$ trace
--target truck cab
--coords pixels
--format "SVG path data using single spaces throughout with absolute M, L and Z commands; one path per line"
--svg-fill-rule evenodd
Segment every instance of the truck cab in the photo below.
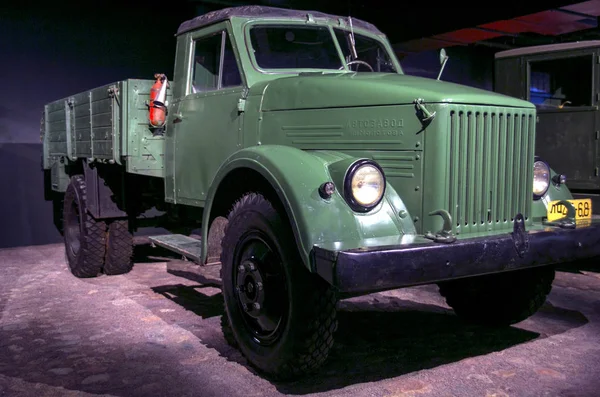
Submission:
M 307 101 L 300 106 L 307 108 L 324 106 L 316 103 L 319 96 L 295 98 L 293 92 L 299 90 L 298 84 L 305 84 L 313 76 L 331 75 L 332 80 L 350 71 L 357 70 L 382 73 L 398 73 L 402 70 L 383 35 L 373 26 L 359 20 L 352 26 L 344 18 L 333 24 L 331 19 L 318 12 L 306 13 L 291 11 L 276 13 L 268 17 L 259 12 L 265 8 L 246 7 L 243 12 L 207 14 L 183 23 L 178 31 L 174 81 L 172 88 L 173 99 L 170 104 L 166 142 L 167 155 L 172 154 L 172 161 L 166 161 L 166 201 L 193 205 L 204 204 L 212 180 L 223 160 L 241 148 L 266 144 L 291 144 L 285 140 L 293 134 L 292 128 L 283 133 L 264 132 L 264 119 L 261 114 L 276 102 Z M 356 42 L 354 47 L 358 57 L 352 64 L 350 40 L 351 34 Z M 219 142 L 204 156 L 197 155 L 208 143 Z M 348 94 L 356 98 L 364 95 L 357 91 Z M 284 87 L 276 82 L 282 79 L 288 80 Z M 329 92 L 322 94 L 338 96 L 342 93 Z M 199 174 L 190 173 L 190 169 L 196 169 Z M 328 104 L 339 106 L 328 99 Z M 318 142 L 314 147 L 322 148 Z

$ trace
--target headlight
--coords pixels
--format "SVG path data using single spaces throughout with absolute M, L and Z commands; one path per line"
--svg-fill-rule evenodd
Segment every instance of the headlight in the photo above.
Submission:
M 550 178 L 550 169 L 548 165 L 543 161 L 537 161 L 534 163 L 533 178 L 533 191 L 534 199 L 538 199 L 542 197 L 547 191 L 549 186 Z
M 346 199 L 353 210 L 360 212 L 365 212 L 370 210 L 380 203 L 385 191 L 385 178 L 381 167 L 375 163 L 369 160 L 359 160 L 351 165 L 346 175 L 344 183 L 344 191 Z

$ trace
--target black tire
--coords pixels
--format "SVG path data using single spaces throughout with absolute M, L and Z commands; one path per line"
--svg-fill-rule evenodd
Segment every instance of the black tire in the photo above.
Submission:
M 86 206 L 86 185 L 83 176 L 77 175 L 72 177 L 64 195 L 63 220 L 64 237 L 67 261 L 73 275 L 81 278 L 94 277 L 101 273 L 106 251 L 106 224 L 102 221 L 95 220 L 88 212 Z
M 249 193 L 237 202 L 230 213 L 222 244 L 221 262 L 225 313 L 222 319 L 223 333 L 229 343 L 240 349 L 251 365 L 266 375 L 276 379 L 287 380 L 304 375 L 318 368 L 326 359 L 333 344 L 333 339 L 337 326 L 335 292 L 325 281 L 309 272 L 302 263 L 290 228 L 271 204 L 261 194 Z M 259 303 L 260 307 L 256 309 L 253 303 Z
M 54 193 L 52 198 L 53 216 L 53 222 L 58 232 L 64 237 L 64 194 L 60 193 Z
M 551 266 L 545 266 L 521 270 L 474 277 L 441 283 L 439 285 L 441 295 L 445 297 L 448 305 L 452 307 L 457 315 L 468 322 L 478 324 L 496 326 L 507 326 L 524 320 L 534 314 L 544 303 L 548 294 L 550 293 L 555 275 L 555 269 Z
M 104 266 L 104 273 L 108 275 L 118 275 L 127 273 L 133 269 L 133 235 L 130 230 L 128 220 L 118 219 L 113 221 L 108 225 L 107 242 L 107 248 Z

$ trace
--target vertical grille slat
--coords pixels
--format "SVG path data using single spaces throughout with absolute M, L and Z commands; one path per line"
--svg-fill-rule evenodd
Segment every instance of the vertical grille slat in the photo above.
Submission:
M 477 111 L 476 116 L 476 146 L 475 179 L 475 186 L 474 184 L 475 198 L 474 206 L 475 212 L 475 216 L 473 220 L 475 225 L 475 229 L 478 230 L 483 223 L 483 212 L 482 205 L 483 199 L 482 194 L 484 190 L 484 180 L 483 176 L 484 168 L 483 162 L 484 152 L 484 138 L 485 136 L 483 128 L 483 114 Z
M 523 199 L 524 185 L 526 181 L 524 173 L 524 166 L 527 162 L 527 158 L 523 157 L 526 152 L 526 144 L 523 140 L 526 134 L 524 127 L 525 118 L 523 114 L 519 114 L 518 121 L 518 130 L 517 139 L 515 139 L 515 150 L 517 150 L 515 161 L 515 167 L 518 173 L 518 183 L 516 186 L 516 199 L 517 205 L 516 212 L 520 213 L 524 213 L 525 208 Z
M 498 224 L 499 208 L 499 202 L 501 201 L 498 196 L 499 172 L 499 149 L 498 151 L 500 140 L 500 121 L 497 114 L 492 114 L 492 144 L 493 146 L 491 164 L 493 182 L 491 183 L 490 187 L 492 199 L 491 210 L 491 220 L 494 224 Z
M 483 160 L 484 170 L 483 174 L 484 176 L 482 193 L 483 197 L 482 208 L 482 224 L 484 224 L 484 232 L 489 226 L 485 225 L 492 222 L 491 215 L 491 205 L 492 195 L 491 184 L 493 178 L 491 172 L 492 167 L 491 164 L 492 159 L 491 152 L 492 154 L 491 143 L 493 139 L 492 122 L 490 115 L 486 112 L 484 114 L 484 147 Z
M 459 184 L 459 190 L 460 194 L 459 201 L 459 219 L 461 227 L 462 228 L 466 227 L 467 219 L 466 209 L 467 189 L 467 184 L 466 182 L 468 177 L 467 172 L 467 165 L 468 136 L 463 133 L 466 129 L 466 119 L 464 112 L 460 112 L 459 134 L 460 134 L 459 174 L 460 176 L 458 180 Z
M 448 208 L 454 222 L 459 226 L 458 203 L 459 195 L 458 191 L 459 187 L 459 162 L 454 160 L 449 168 L 450 173 L 449 184 L 449 193 L 450 203 Z M 450 130 L 450 156 L 453 158 L 459 158 L 460 146 L 459 122 L 456 111 L 451 111 Z
M 507 136 L 506 132 L 507 122 L 506 116 L 508 115 L 500 113 L 499 145 L 498 150 L 499 155 L 498 172 L 498 183 L 497 187 L 498 197 L 498 209 L 497 222 L 501 223 L 506 221 L 505 202 L 505 198 L 506 172 L 506 148 Z
M 515 215 L 520 212 L 528 219 L 531 212 L 531 195 L 534 133 L 533 110 L 520 110 L 481 106 L 453 105 L 450 114 L 449 162 L 444 172 L 448 172 L 449 189 L 448 194 L 448 209 L 454 221 L 456 233 L 460 234 L 510 229 Z
M 521 182 L 522 180 L 519 196 L 521 199 L 521 208 L 520 210 L 524 216 L 529 216 L 529 210 L 527 207 L 527 196 L 529 196 L 529 201 L 531 201 L 531 195 L 526 194 L 529 190 L 527 182 L 527 176 L 533 172 L 533 167 L 529 168 L 527 167 L 529 163 L 529 141 L 527 131 L 529 131 L 529 117 L 525 114 L 523 114 L 523 125 L 521 128 L 521 151 L 520 149 L 521 157 Z
M 475 219 L 475 192 L 477 189 L 475 177 L 476 171 L 476 160 L 478 156 L 476 145 L 476 125 L 474 112 L 468 112 L 468 151 L 467 155 L 468 159 L 467 170 L 467 178 L 468 176 L 467 185 L 468 194 L 467 201 L 468 204 L 467 209 L 468 217 L 467 222 L 468 226 L 473 226 Z
M 526 182 L 527 189 L 525 197 L 526 197 L 527 208 L 526 215 L 527 216 L 532 213 L 532 206 L 533 204 L 531 198 L 533 194 L 533 172 L 534 154 L 535 132 L 535 121 L 532 115 L 529 115 L 528 142 L 528 152 L 527 154 L 529 162 L 526 168 L 530 171 L 527 175 L 527 184 Z
M 506 166 L 503 170 L 506 176 L 506 182 L 505 189 L 506 193 L 505 198 L 505 222 L 510 221 L 514 213 L 513 187 L 515 182 L 514 176 L 515 170 L 512 166 L 514 158 L 513 148 L 514 142 L 514 129 L 515 125 L 514 120 L 514 114 L 510 113 L 507 118 L 507 122 L 508 130 L 507 128 L 506 147 L 505 149 L 506 153 Z

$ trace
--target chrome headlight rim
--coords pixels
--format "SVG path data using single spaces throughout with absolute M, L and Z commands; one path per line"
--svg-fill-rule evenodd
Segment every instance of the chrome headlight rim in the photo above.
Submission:
M 538 194 L 534 192 L 533 193 L 533 198 L 534 200 L 538 200 L 545 196 L 550 186 L 551 180 L 551 169 L 548 163 L 540 158 L 536 156 L 534 159 L 534 169 L 537 163 L 540 163 L 544 165 L 547 171 L 548 177 L 546 183 L 546 187 L 542 193 Z M 533 176 L 533 181 L 535 184 L 535 173 Z M 533 173 L 535 171 L 533 170 L 532 170 Z M 533 190 L 533 185 L 532 188 Z
M 386 186 L 386 179 L 382 167 L 374 161 L 369 159 L 359 159 L 350 165 L 346 173 L 344 180 L 344 198 L 353 211 L 363 213 L 370 211 L 379 205 L 385 196 Z M 352 180 L 356 172 L 361 168 L 367 165 L 372 166 L 377 169 L 380 174 L 381 174 L 383 186 L 382 192 L 379 198 L 373 204 L 366 206 L 361 204 L 356 200 L 352 191 Z

